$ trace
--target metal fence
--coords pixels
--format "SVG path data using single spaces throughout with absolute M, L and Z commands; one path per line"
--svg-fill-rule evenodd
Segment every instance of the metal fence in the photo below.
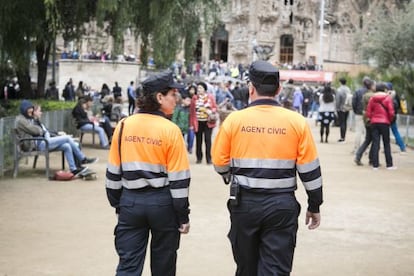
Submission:
M 397 121 L 398 129 L 406 144 L 410 147 L 414 147 L 414 116 L 406 115 L 402 115 L 398 114 L 397 117 Z
M 11 134 L 15 124 L 15 117 L 5 117 L 0 119 L 0 176 L 4 176 L 4 173 L 13 169 L 14 145 Z M 71 114 L 71 110 L 60 110 L 58 111 L 43 112 L 42 117 L 42 122 L 46 125 L 48 129 L 59 131 L 63 131 L 67 133 L 76 136 L 79 134 L 74 123 L 73 118 Z

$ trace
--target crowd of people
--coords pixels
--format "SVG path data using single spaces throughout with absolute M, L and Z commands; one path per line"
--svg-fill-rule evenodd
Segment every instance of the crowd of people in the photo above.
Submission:
M 65 50 L 61 53 L 60 58 L 64 60 L 71 59 L 77 60 L 81 58 L 85 60 L 91 60 L 110 61 L 115 60 L 119 61 L 134 62 L 138 59 L 134 56 L 136 55 L 128 54 L 119 55 L 113 56 L 110 52 L 102 51 L 104 52 L 94 51 L 88 52 L 82 55 L 81 55 L 77 49 L 76 49 L 72 51 L 67 51 Z
M 340 78 L 338 87 L 332 87 L 331 83 L 315 86 L 296 82 L 292 79 L 284 81 L 280 92 L 274 97 L 283 107 L 294 110 L 307 118 L 314 118 L 316 123 L 320 125 L 320 143 L 328 143 L 332 134 L 332 127 L 339 127 L 337 142 L 344 143 L 348 129 L 352 127 L 356 132 L 354 152 L 356 164 L 361 165 L 362 154 L 372 139 L 371 134 L 371 126 L 366 127 L 366 123 L 371 121 L 365 117 L 369 99 L 362 100 L 366 91 L 376 91 L 374 82 L 368 78 L 363 79 L 363 87 L 353 92 L 347 85 L 346 78 Z M 248 87 L 245 80 L 234 79 L 226 81 L 210 80 L 206 76 L 206 80 L 188 82 L 180 91 L 174 114 L 170 119 L 180 127 L 187 144 L 187 152 L 192 153 L 195 139 L 197 163 L 201 163 L 204 157 L 207 164 L 212 163 L 210 154 L 212 130 L 232 112 L 247 107 L 249 103 Z M 87 94 L 91 99 L 89 109 L 93 109 L 97 105 L 103 105 L 100 109 L 103 119 L 96 128 L 97 132 L 111 121 L 117 121 L 121 118 L 131 115 L 137 112 L 136 102 L 141 92 L 141 86 L 131 81 L 125 93 L 128 103 L 128 114 L 122 114 L 123 92 L 117 81 L 111 90 L 105 82 L 100 91 L 91 91 L 80 81 L 76 90 L 70 78 L 64 89 L 63 96 L 68 101 L 82 98 Z M 406 104 L 392 88 L 391 82 L 380 86 L 392 101 L 394 114 L 407 112 L 402 108 L 400 104 Z M 397 123 L 395 119 L 389 124 L 402 153 L 406 151 L 406 147 L 398 131 Z M 108 140 L 112 137 L 109 130 L 101 130 L 100 138 L 105 133 Z M 102 138 L 103 147 L 110 145 Z M 243 75 L 248 77 L 248 71 L 244 70 Z M 184 85 L 184 80 L 178 79 Z M 99 113 L 95 109 L 94 114 Z M 367 137 L 363 138 L 367 132 Z M 205 148 L 203 153 L 203 143 Z
M 397 113 L 407 113 L 405 98 L 400 98 L 398 94 L 393 88 L 392 83 L 387 82 L 376 82 L 367 77 L 363 78 L 363 86 L 352 93 L 350 89 L 346 84 L 346 79 L 342 77 L 339 81 L 341 85 L 335 89 L 329 82 L 320 87 L 312 89 L 305 84 L 301 87 L 295 86 L 293 80 L 289 80 L 284 84 L 283 89 L 278 97 L 279 102 L 285 107 L 296 111 L 307 117 L 312 117 L 315 115 L 316 124 L 320 124 L 320 143 L 329 143 L 330 127 L 335 126 L 339 127 L 339 136 L 337 142 L 344 143 L 346 139 L 346 135 L 351 114 L 354 121 L 356 134 L 353 153 L 355 155 L 354 162 L 360 166 L 364 164 L 361 161 L 362 156 L 366 149 L 372 144 L 369 155 L 369 163 L 375 170 L 379 168 L 378 156 L 380 145 L 379 145 L 381 138 L 383 143 L 387 169 L 393 169 L 397 168 L 393 165 L 390 147 L 390 128 L 403 155 L 406 151 L 406 146 L 398 130 L 396 116 Z
M 338 143 L 345 143 L 350 116 L 355 120 L 354 162 L 361 167 L 363 154 L 371 144 L 368 156 L 373 170 L 379 170 L 380 142 L 382 138 L 387 170 L 395 169 L 390 148 L 390 127 L 402 152 L 407 150 L 398 131 L 396 114 L 401 111 L 401 101 L 391 83 L 381 82 L 365 77 L 361 88 L 352 93 L 343 77 L 336 88 L 329 83 L 314 87 L 288 80 L 280 83 L 278 70 L 268 62 L 260 61 L 254 63 L 236 81 L 199 80 L 186 83 L 174 77 L 170 71 L 152 75 L 138 85 L 131 81 L 124 94 L 121 86 L 116 81 L 111 89 L 104 83 L 100 91 L 91 91 L 81 80 L 76 88 L 70 78 L 61 95 L 68 101 L 78 101 L 71 113 L 81 131 L 95 131 L 99 136 L 101 148 L 110 149 L 106 177 L 107 198 L 119 217 L 115 233 L 116 247 L 120 260 L 117 270 L 120 274 L 128 271 L 141 272 L 150 230 L 153 238 L 151 269 L 158 275 L 173 275 L 180 236 L 190 230 L 188 192 L 190 181 L 188 154 L 193 154 L 194 141 L 196 164 L 213 165 L 225 182 L 231 184 L 229 205 L 231 228 L 229 236 L 239 275 L 254 275 L 258 271 L 269 273 L 275 268 L 266 264 L 278 260 L 280 273 L 288 274 L 291 269 L 295 243 L 285 242 L 288 237 L 296 237 L 300 208 L 294 196 L 297 174 L 301 178 L 310 199 L 305 218 L 310 230 L 317 228 L 320 222 L 319 208 L 322 203 L 322 179 L 315 143 L 310 132 L 309 119 L 313 118 L 320 127 L 320 143 L 329 143 L 332 125 L 338 127 Z M 40 136 L 48 138 L 48 143 L 35 146 L 63 149 L 72 173 L 79 174 L 86 170 L 85 164 L 95 163 L 97 158 L 87 158 L 72 137 L 66 135 L 53 137 L 41 121 L 41 108 L 23 100 L 17 123 L 22 135 Z M 273 227 L 269 234 L 257 237 L 255 230 L 274 221 L 266 215 L 269 209 L 271 214 L 285 221 L 287 225 Z M 265 247 L 272 248 L 280 242 L 282 247 L 263 255 L 258 253 Z M 56 92 L 51 85 L 48 97 L 54 100 Z M 213 129 L 220 125 L 214 144 L 212 140 Z M 247 206 L 255 211 L 251 214 L 241 212 Z M 123 113 L 123 104 L 128 98 L 127 114 Z M 285 206 L 288 212 L 279 212 L 280 206 Z M 153 206 L 154 199 L 163 207 Z M 115 119 L 116 127 L 111 123 Z

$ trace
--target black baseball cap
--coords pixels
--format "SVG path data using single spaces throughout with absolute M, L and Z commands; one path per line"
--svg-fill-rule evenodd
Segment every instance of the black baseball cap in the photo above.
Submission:
M 144 94 L 145 93 L 151 93 L 162 92 L 172 88 L 182 89 L 184 86 L 174 81 L 173 75 L 170 71 L 166 71 L 161 73 L 155 74 L 150 76 L 142 82 L 142 86 Z
M 270 85 L 279 86 L 279 72 L 277 68 L 268 62 L 266 61 L 259 60 L 252 63 L 249 69 L 249 79 L 255 86 Z

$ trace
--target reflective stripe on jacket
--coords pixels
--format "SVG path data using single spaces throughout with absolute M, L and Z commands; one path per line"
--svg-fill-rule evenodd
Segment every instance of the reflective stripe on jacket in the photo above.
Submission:
M 279 106 L 272 100 L 257 100 L 247 108 L 230 114 L 220 128 L 212 147 L 212 160 L 216 171 L 221 174 L 226 174 L 231 171 L 234 177 L 243 188 L 249 189 L 260 192 L 270 193 L 293 192 L 296 188 L 296 176 L 297 172 L 308 194 L 309 200 L 309 210 L 313 212 L 319 212 L 319 207 L 322 203 L 322 180 L 320 166 L 315 143 L 306 119 L 300 114 Z
M 130 189 L 138 189 L 148 187 L 161 188 L 169 185 L 174 206 L 180 223 L 188 223 L 189 206 L 188 197 L 190 178 L 189 163 L 185 143 L 180 130 L 176 125 L 164 117 L 160 114 L 138 113 L 127 118 L 123 121 L 123 127 L 121 139 L 121 162 L 118 148 L 119 138 L 118 140 L 121 123 L 118 124 L 114 132 L 113 138 L 109 154 L 106 175 L 106 185 L 108 198 L 112 206 L 117 208 L 123 188 Z M 121 174 L 121 165 L 122 167 L 122 177 Z

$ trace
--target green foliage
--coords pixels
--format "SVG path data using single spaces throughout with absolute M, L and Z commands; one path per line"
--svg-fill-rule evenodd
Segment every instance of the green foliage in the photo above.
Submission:
M 46 75 L 47 67 L 51 46 L 58 32 L 61 31 L 65 39 L 77 39 L 83 35 L 84 23 L 90 21 L 95 14 L 97 0 L 46 0 L 40 1 L 15 0 L 11 1 L 3 1 L 0 5 L 0 81 L 1 84 L 5 78 L 18 74 L 23 94 L 28 97 L 31 94 L 28 76 L 31 55 L 36 52 L 38 71 L 38 78 L 37 82 L 39 96 L 43 94 L 43 90 L 46 79 Z M 8 72 L 6 76 L 5 68 L 10 68 L 12 73 Z
M 352 90 L 350 91 L 355 91 L 358 85 L 359 84 L 355 82 L 355 79 L 350 76 L 348 72 L 341 72 L 337 73 L 333 82 L 333 87 L 338 87 L 341 85 L 339 81 L 339 79 L 344 78 L 346 79 L 346 85 Z
M 409 109 L 410 111 L 412 106 L 414 106 L 414 71 L 412 67 L 407 67 L 405 68 L 390 68 L 387 70 L 382 70 L 378 72 L 379 79 L 386 82 L 391 82 L 393 85 L 393 89 L 400 95 L 404 95 L 407 101 Z
M 65 41 L 79 40 L 85 33 L 85 23 L 96 20 L 100 26 L 104 27 L 104 22 L 110 25 L 104 29 L 114 38 L 114 55 L 122 53 L 124 32 L 129 28 L 142 42 L 142 55 L 141 59 L 145 65 L 148 57 L 152 55 L 158 67 L 168 67 L 175 58 L 177 53 L 184 47 L 186 60 L 191 60 L 197 40 L 202 36 L 209 38 L 213 29 L 219 25 L 218 18 L 220 14 L 219 8 L 225 4 L 226 0 L 179 0 L 175 1 L 161 0 L 157 1 L 141 0 L 47 0 L 41 1 L 13 0 L 0 3 L 0 83 L 4 82 L 5 78 L 18 74 L 23 94 L 27 97 L 31 95 L 29 79 L 29 69 L 31 56 L 35 51 L 38 62 L 38 96 L 42 95 L 46 77 L 47 66 L 51 48 L 57 34 L 61 33 Z
M 375 26 L 375 29 L 368 30 L 368 34 L 360 34 L 356 40 L 356 45 L 361 51 L 364 58 L 367 59 L 375 60 L 378 66 L 374 79 L 392 82 L 397 92 L 405 95 L 410 106 L 414 104 L 414 15 L 414 2 L 400 1 L 399 4 L 400 10 L 397 10 L 392 13 L 379 9 L 373 17 L 377 19 L 376 22 L 370 22 L 369 27 Z
M 368 59 L 374 59 L 380 69 L 385 69 L 391 66 L 403 66 L 414 63 L 414 20 L 411 19 L 414 17 L 414 1 L 406 6 L 404 9 L 396 10 L 391 13 L 388 10 L 378 9 L 372 17 L 376 19 L 367 23 L 367 29 L 362 33 L 358 34 L 356 41 L 356 45 L 362 52 L 363 58 Z
M 30 101 L 35 105 L 41 105 L 42 109 L 43 112 L 50 111 L 59 110 L 72 109 L 76 106 L 76 102 L 54 101 L 47 100 L 43 99 L 36 99 Z M 3 111 L 4 112 L 2 117 L 17 116 L 20 112 L 20 105 L 21 101 L 19 100 L 9 100 Z
M 196 40 L 200 38 L 202 31 L 208 38 L 211 34 L 213 29 L 218 26 L 219 7 L 226 2 L 223 0 L 184 0 L 172 1 L 162 0 L 158 1 L 142 0 L 122 0 L 118 1 L 100 0 L 98 4 L 98 19 L 101 23 L 105 20 L 110 23 L 110 32 L 113 37 L 116 45 L 122 45 L 122 34 L 125 29 L 130 28 L 142 41 L 142 55 L 141 59 L 145 65 L 146 61 L 149 56 L 153 57 L 156 63 L 157 67 L 164 67 L 169 66 L 174 59 L 179 50 L 184 46 L 185 56 L 188 61 L 192 55 L 196 44 Z M 122 47 L 115 46 L 115 54 L 118 54 Z

